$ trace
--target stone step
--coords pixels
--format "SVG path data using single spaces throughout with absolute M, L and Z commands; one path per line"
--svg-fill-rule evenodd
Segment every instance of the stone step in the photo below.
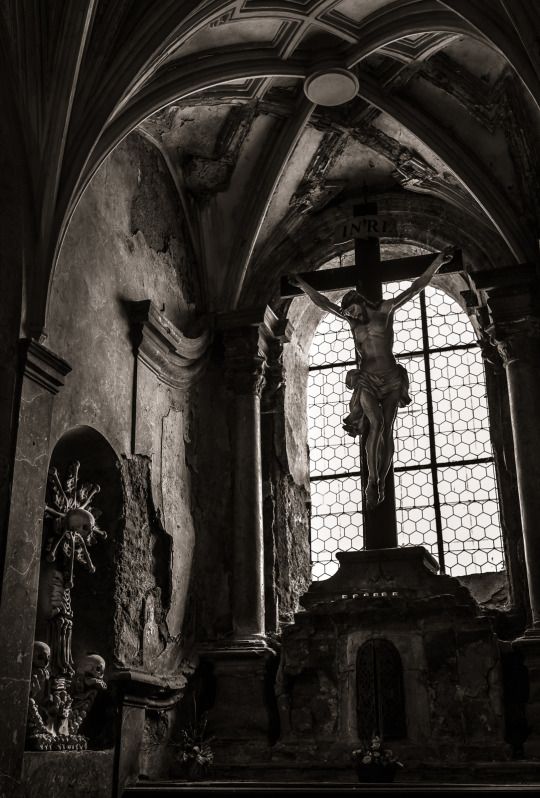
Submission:
M 540 791 L 540 782 L 533 784 L 456 784 L 417 783 L 373 784 L 322 782 L 317 783 L 301 782 L 294 783 L 286 782 L 263 783 L 259 782 L 224 782 L 208 781 L 186 782 L 160 781 L 162 782 L 142 782 L 123 791 L 122 798 L 150 798 L 154 796 L 172 798 L 200 798 L 207 795 L 216 795 L 222 798 L 230 796 L 263 796 L 267 798 L 275 796 L 309 796 L 314 798 L 334 796 L 376 796 L 380 797 L 388 795 L 399 796 L 423 794 L 427 796 L 435 793 L 439 796 L 473 796 L 479 794 L 502 796 L 525 795 L 538 795 Z

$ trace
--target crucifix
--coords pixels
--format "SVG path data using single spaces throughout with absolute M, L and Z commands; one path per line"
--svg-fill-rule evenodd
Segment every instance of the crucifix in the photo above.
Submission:
M 393 451 L 393 426 L 398 408 L 410 403 L 407 372 L 395 359 L 392 352 L 394 311 L 425 288 L 438 271 L 461 271 L 459 252 L 449 249 L 440 254 L 397 259 L 382 262 L 380 258 L 380 237 L 391 235 L 391 220 L 378 216 L 376 202 L 354 207 L 354 219 L 344 226 L 343 236 L 355 238 L 355 264 L 350 267 L 289 276 L 282 283 L 282 297 L 294 296 L 303 292 L 319 307 L 347 321 L 350 325 L 355 345 L 357 368 L 347 373 L 346 385 L 353 390 L 349 414 L 344 420 L 344 432 L 362 439 L 361 470 L 363 487 L 364 543 L 367 549 L 397 547 L 397 537 L 392 459 Z M 392 300 L 383 300 L 382 283 L 412 278 L 412 284 Z M 335 290 L 349 288 L 338 307 L 320 292 Z M 445 265 L 453 261 L 451 268 Z

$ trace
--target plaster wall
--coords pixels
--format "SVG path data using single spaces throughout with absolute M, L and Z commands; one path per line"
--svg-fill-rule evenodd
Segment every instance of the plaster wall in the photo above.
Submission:
M 113 545 L 116 560 L 115 655 L 118 666 L 149 666 L 155 672 L 168 672 L 180 655 L 185 607 L 188 594 L 194 538 L 189 471 L 186 462 L 186 441 L 189 437 L 189 395 L 166 385 L 141 362 L 136 367 L 129 316 L 131 302 L 148 299 L 183 332 L 193 314 L 195 290 L 191 249 L 173 183 L 159 152 L 140 136 L 132 135 L 122 142 L 101 167 L 82 198 L 67 233 L 52 286 L 48 320 L 48 346 L 73 366 L 65 391 L 56 398 L 52 425 L 51 448 L 64 433 L 76 426 L 87 425 L 101 432 L 113 447 L 119 459 L 124 489 L 124 521 Z M 152 645 L 143 645 L 149 622 Z M 77 453 L 83 467 L 86 452 Z

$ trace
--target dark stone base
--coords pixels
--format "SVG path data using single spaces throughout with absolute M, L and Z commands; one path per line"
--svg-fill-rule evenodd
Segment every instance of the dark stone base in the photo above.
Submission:
M 26 798 L 56 798 L 56 796 L 65 796 L 71 798 L 111 798 L 113 793 L 113 750 L 105 751 L 59 752 L 24 752 L 23 779 Z
M 254 640 L 252 644 L 248 641 L 232 641 L 228 644 L 205 648 L 201 656 L 212 665 L 215 699 L 214 704 L 208 715 L 208 733 L 215 739 L 213 747 L 217 761 L 243 763 L 263 758 L 270 747 L 272 727 L 277 723 L 271 671 L 276 659 L 275 651 L 262 640 Z
M 525 754 L 530 757 L 540 757 L 540 629 L 528 629 L 522 637 L 514 641 L 513 646 L 523 655 L 523 661 L 528 673 L 528 699 L 526 709 L 526 719 L 529 733 L 524 745 Z

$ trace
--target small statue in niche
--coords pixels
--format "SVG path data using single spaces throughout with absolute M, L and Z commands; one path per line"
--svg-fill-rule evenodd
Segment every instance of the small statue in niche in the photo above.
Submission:
M 357 290 L 349 291 L 343 296 L 340 307 L 317 291 L 298 275 L 289 278 L 290 283 L 300 288 L 314 304 L 348 322 L 350 326 L 357 356 L 358 368 L 347 372 L 346 386 L 354 391 L 350 402 L 350 412 L 343 422 L 344 431 L 353 437 L 360 435 L 364 442 L 368 469 L 368 483 L 365 490 L 367 508 L 373 509 L 384 500 L 385 481 L 392 462 L 394 448 L 393 439 L 393 428 L 398 408 L 403 407 L 411 402 L 408 391 L 408 377 L 405 368 L 398 364 L 393 354 L 393 317 L 396 310 L 425 289 L 440 268 L 453 259 L 453 248 L 449 247 L 438 255 L 420 277 L 413 281 L 409 287 L 395 298 L 372 303 Z
M 86 483 L 79 484 L 79 462 L 74 462 L 69 469 L 64 487 L 55 468 L 51 469 L 49 476 L 49 488 L 52 499 L 45 508 L 46 530 L 44 549 L 46 566 L 43 570 L 45 615 L 48 621 L 49 646 L 40 642 L 35 652 L 36 664 L 33 668 L 33 683 L 42 680 L 47 681 L 46 694 L 38 698 L 32 694 L 29 718 L 28 737 L 29 746 L 41 750 L 81 750 L 86 748 L 87 740 L 76 732 L 89 710 L 98 690 L 103 689 L 105 661 L 97 654 L 86 655 L 81 662 L 74 685 L 72 681 L 75 671 L 71 648 L 73 617 L 71 602 L 71 591 L 74 585 L 75 563 L 80 563 L 92 573 L 96 572 L 88 550 L 100 539 L 106 538 L 106 533 L 96 526 L 96 513 L 89 504 L 100 489 L 98 485 Z M 49 738 L 44 749 L 44 741 L 36 739 L 35 727 L 37 722 L 35 708 Z M 44 646 L 49 649 L 47 671 L 50 662 L 50 675 L 45 676 L 44 668 L 39 671 L 38 663 L 46 654 Z M 89 678 L 96 680 L 90 688 Z
M 99 538 L 105 539 L 108 535 L 96 526 L 96 514 L 91 511 L 90 502 L 100 490 L 99 485 L 84 483 L 78 488 L 78 473 L 80 464 L 76 461 L 70 468 L 65 491 L 62 486 L 57 470 L 53 468 L 50 473 L 50 481 L 55 507 L 46 506 L 46 514 L 55 517 L 54 531 L 47 544 L 47 561 L 56 562 L 60 551 L 68 567 L 66 587 L 72 588 L 74 584 L 74 565 L 76 561 L 86 566 L 91 573 L 96 572 L 87 547 L 94 545 Z
M 30 747 L 35 750 L 51 750 L 53 739 L 48 725 L 49 719 L 46 707 L 49 701 L 49 685 L 50 673 L 49 668 L 51 651 L 49 645 L 41 641 L 35 641 L 33 648 L 32 668 L 27 726 L 27 741 Z
M 106 664 L 105 660 L 99 654 L 91 653 L 82 657 L 77 663 L 75 676 L 71 684 L 72 708 L 69 724 L 69 733 L 76 734 L 94 702 L 98 691 L 107 690 L 107 685 L 104 679 Z

